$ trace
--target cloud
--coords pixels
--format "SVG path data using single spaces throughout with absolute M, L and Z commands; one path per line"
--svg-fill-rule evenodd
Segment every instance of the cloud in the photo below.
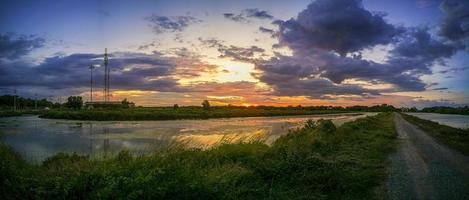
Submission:
M 236 15 L 233 13 L 224 13 L 223 16 L 227 19 L 234 20 L 232 21 L 239 22 L 248 22 L 248 20 L 241 14 Z
M 247 17 L 250 17 L 262 19 L 271 19 L 275 18 L 266 11 L 260 10 L 256 8 L 251 8 L 249 9 L 245 9 L 244 11 Z
M 276 24 L 279 24 L 279 34 L 280 44 L 290 47 L 292 49 L 303 49 L 312 46 L 330 51 L 334 51 L 343 56 L 347 53 L 354 52 L 380 44 L 382 45 L 390 43 L 396 35 L 403 31 L 388 23 L 384 19 L 384 14 L 377 13 L 373 13 L 364 9 L 361 0 L 318 0 L 308 5 L 307 9 L 298 14 L 297 18 L 284 21 L 277 21 Z
M 201 22 L 201 20 L 191 16 L 161 16 L 153 14 L 153 15 L 144 18 L 149 22 L 150 22 L 150 27 L 152 27 L 153 31 L 157 33 L 170 32 L 178 32 L 182 31 L 190 25 Z
M 265 52 L 265 50 L 259 47 L 255 46 L 245 47 L 240 47 L 231 45 L 229 46 L 223 46 L 218 48 L 218 51 L 222 54 L 218 57 L 223 58 L 231 58 L 234 60 L 246 62 L 251 62 L 255 59 L 255 55 L 260 54 Z
M 469 104 L 465 104 L 455 103 L 450 100 L 444 99 L 435 100 L 417 99 L 413 99 L 415 100 L 403 103 L 403 106 L 408 107 L 414 107 L 414 106 L 420 109 L 422 108 L 429 107 L 441 106 L 456 107 L 461 107 L 466 106 Z
M 259 26 L 259 31 L 264 33 L 268 33 L 272 35 L 276 32 L 272 29 L 269 29 L 261 26 L 260 28 Z
M 0 58 L 12 59 L 16 59 L 27 54 L 36 49 L 43 47 L 45 43 L 45 39 L 34 35 L 18 35 L 11 33 L 5 34 L 0 34 Z
M 214 47 L 218 48 L 224 46 L 224 44 L 223 46 L 224 41 L 214 38 L 210 38 L 206 39 L 199 37 L 198 39 L 201 43 L 202 45 L 213 48 Z
M 250 8 L 243 10 L 240 14 L 228 13 L 223 13 L 223 16 L 227 19 L 229 19 L 236 22 L 251 22 L 247 19 L 250 18 L 265 19 L 272 20 L 274 17 L 266 11 L 260 10 L 257 8 Z
M 249 47 L 242 47 L 231 45 L 226 45 L 225 46 L 224 41 L 213 38 L 206 39 L 200 38 L 198 38 L 202 45 L 213 48 L 217 48 L 218 52 L 220 53 L 219 57 L 222 58 L 231 58 L 234 60 L 244 62 L 255 62 L 258 58 L 258 56 L 264 53 L 265 51 L 266 50 L 254 45 Z
M 193 88 L 183 87 L 177 82 L 182 78 L 195 77 L 205 72 L 217 71 L 218 66 L 207 64 L 200 60 L 200 57 L 193 53 L 184 52 L 184 50 L 178 50 L 174 56 L 163 56 L 158 51 L 151 54 L 146 54 L 127 52 L 116 52 L 111 54 L 109 64 L 111 68 L 110 84 L 112 90 L 138 90 L 149 91 L 180 92 L 189 91 Z M 33 88 L 50 91 L 57 90 L 66 90 L 72 88 L 76 90 L 86 91 L 90 83 L 90 72 L 88 66 L 93 65 L 102 65 L 103 59 L 103 54 L 90 54 L 74 54 L 63 56 L 55 56 L 46 58 L 42 63 L 37 64 L 21 61 L 0 63 L 3 67 L 4 73 L 0 73 L 0 85 L 7 88 Z M 95 87 L 100 88 L 103 84 L 103 68 L 101 67 L 94 70 L 94 81 Z
M 454 55 L 458 49 L 450 42 L 433 37 L 427 27 L 411 28 L 397 27 L 386 22 L 381 14 L 376 14 L 364 9 L 360 0 L 349 1 L 339 0 L 317 0 L 310 4 L 307 9 L 301 12 L 296 19 L 285 21 L 273 22 L 279 25 L 278 39 L 279 45 L 289 47 L 292 51 L 292 55 L 285 55 L 277 54 L 269 60 L 257 60 L 255 64 L 259 71 L 256 75 L 259 80 L 273 87 L 275 95 L 284 96 L 308 96 L 312 98 L 322 98 L 332 96 L 356 95 L 366 97 L 383 93 L 406 91 L 426 91 L 427 85 L 419 78 L 423 75 L 432 73 L 431 67 L 436 64 L 445 65 L 445 60 Z M 390 45 L 391 49 L 383 63 L 379 63 L 361 58 L 361 50 L 384 44 Z M 384 87 L 376 87 L 380 85 Z
M 450 88 L 445 87 L 440 87 L 438 88 L 434 88 L 431 90 L 446 90 Z
M 451 68 L 444 70 L 439 71 L 438 73 L 444 74 L 454 72 L 461 72 L 466 70 L 469 69 L 469 67 L 454 67 L 452 68 Z
M 443 20 L 439 26 L 439 34 L 444 37 L 450 40 L 454 41 L 459 42 L 466 38 L 466 40 L 469 36 L 469 1 L 465 0 L 444 0 L 440 6 L 440 8 L 444 14 Z

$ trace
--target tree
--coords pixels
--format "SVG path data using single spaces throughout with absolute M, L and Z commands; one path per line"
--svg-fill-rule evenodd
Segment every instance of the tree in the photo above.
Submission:
M 179 105 L 178 104 L 174 104 L 173 106 L 173 110 L 174 108 L 175 110 L 179 108 Z
M 210 105 L 208 100 L 204 100 L 202 103 L 202 107 L 207 110 L 210 109 Z
M 127 101 L 126 97 L 122 102 L 123 109 L 124 108 L 129 108 L 130 107 L 129 104 L 131 104 Z
M 67 100 L 66 107 L 73 109 L 81 109 L 82 105 L 83 105 L 83 101 L 81 96 L 69 96 Z

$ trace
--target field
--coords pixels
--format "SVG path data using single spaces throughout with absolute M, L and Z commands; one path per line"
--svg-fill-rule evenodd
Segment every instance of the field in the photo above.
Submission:
M 89 110 L 85 109 L 78 110 L 62 109 L 56 109 L 45 112 L 39 116 L 44 118 L 63 119 L 88 120 L 110 121 L 113 120 L 164 120 L 187 119 L 201 119 L 218 118 L 241 117 L 281 116 L 296 115 L 343 113 L 347 111 L 327 110 L 311 110 L 291 108 L 282 108 L 278 107 L 272 108 L 251 108 L 229 107 L 213 107 L 209 109 L 204 109 L 201 107 L 181 107 L 176 109 L 169 107 L 142 107 L 140 108 L 136 108 L 96 109 Z
M 4 144 L 0 144 L 0 193 L 7 199 L 191 199 L 380 199 L 384 194 L 384 185 L 388 154 L 394 151 L 396 137 L 392 113 L 383 113 L 376 116 L 359 119 L 336 128 L 331 121 L 307 122 L 304 127 L 291 131 L 269 146 L 261 142 L 230 144 L 224 144 L 207 150 L 189 149 L 177 146 L 156 152 L 152 155 L 134 158 L 124 151 L 113 158 L 102 160 L 92 160 L 84 156 L 59 154 L 48 159 L 40 165 L 29 164 L 10 148 Z

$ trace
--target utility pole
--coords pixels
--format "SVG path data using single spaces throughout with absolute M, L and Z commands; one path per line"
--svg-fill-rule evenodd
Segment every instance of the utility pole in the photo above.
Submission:
M 16 112 L 16 89 L 14 89 L 14 102 L 13 111 Z
M 107 102 L 108 102 L 109 98 L 109 76 L 110 70 L 108 64 L 108 57 L 107 48 L 105 48 L 104 61 L 104 72 L 105 70 L 104 79 L 104 101 Z
M 89 68 L 90 70 L 90 102 L 94 101 L 93 100 L 93 72 L 94 66 L 92 65 L 91 64 Z

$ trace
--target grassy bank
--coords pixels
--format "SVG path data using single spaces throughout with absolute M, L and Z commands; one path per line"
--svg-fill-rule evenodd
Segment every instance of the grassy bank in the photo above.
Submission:
M 0 118 L 3 117 L 9 117 L 25 115 L 38 115 L 42 113 L 41 111 L 27 110 L 18 111 L 4 110 L 0 110 Z
M 316 110 L 293 109 L 285 108 L 265 109 L 259 108 L 241 108 L 219 107 L 214 107 L 207 110 L 200 107 L 183 107 L 176 109 L 165 107 L 158 107 L 152 108 L 149 107 L 145 108 L 112 109 L 96 109 L 88 110 L 84 109 L 80 110 L 69 110 L 63 109 L 51 110 L 42 114 L 41 117 L 45 118 L 64 119 L 87 120 L 109 121 L 112 120 L 164 120 L 187 119 L 200 119 L 219 118 L 242 117 L 280 116 L 297 115 L 319 114 L 342 113 L 346 111 L 336 111 L 324 110 L 320 111 Z
M 440 142 L 456 150 L 457 150 L 466 155 L 469 155 L 469 130 L 465 130 L 451 127 L 444 125 L 439 124 L 439 123 L 428 120 L 422 119 L 411 115 L 401 114 L 405 119 L 411 123 L 417 126 L 436 139 Z
M 105 160 L 92 160 L 82 156 L 60 154 L 50 158 L 38 166 L 28 164 L 8 146 L 0 144 L 0 194 L 6 199 L 379 199 L 383 194 L 382 187 L 386 174 L 387 156 L 393 151 L 395 134 L 392 114 L 384 113 L 376 116 L 359 119 L 336 128 L 331 121 L 322 121 L 318 123 L 306 123 L 304 128 L 294 130 L 278 139 L 270 146 L 257 142 L 245 144 L 226 144 L 206 150 L 186 149 L 175 147 L 157 152 L 152 155 L 141 157 L 132 157 L 124 151 L 114 158 Z

